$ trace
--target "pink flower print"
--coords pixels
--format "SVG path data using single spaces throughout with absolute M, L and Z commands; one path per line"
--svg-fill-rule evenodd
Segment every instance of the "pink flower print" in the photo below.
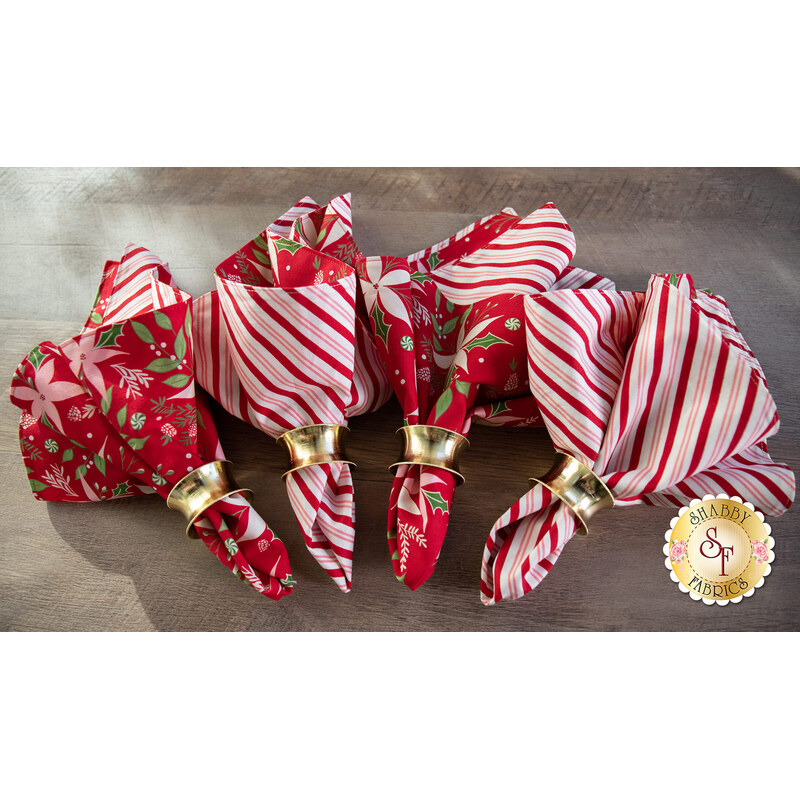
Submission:
M 757 564 L 762 564 L 768 561 L 769 553 L 768 549 L 765 543 L 759 540 L 752 542 L 752 552 L 755 558 Z
M 22 429 L 26 429 L 30 427 L 36 423 L 36 420 L 33 416 L 26 412 L 22 412 L 20 420 L 20 426 Z
M 165 423 L 161 428 L 161 432 L 165 435 L 169 437 L 173 437 L 177 435 L 177 429 L 173 425 L 169 423 Z
M 103 380 L 101 371 L 94 367 L 113 356 L 122 354 L 119 349 L 96 348 L 92 347 L 96 339 L 96 331 L 92 331 L 77 339 L 64 344 L 61 349 L 70 360 L 70 366 L 75 375 L 79 378 L 83 377 L 91 383 L 101 394 L 105 394 L 107 388 Z
M 56 362 L 50 358 L 37 370 L 34 376 L 34 386 L 13 386 L 11 394 L 24 402 L 31 402 L 31 414 L 34 418 L 40 419 L 44 413 L 57 429 L 61 429 L 62 425 L 55 401 L 62 401 L 78 395 L 84 394 L 84 389 L 79 385 L 65 381 L 52 381 Z
M 680 540 L 673 544 L 670 550 L 670 558 L 673 563 L 681 563 L 686 554 L 687 544 L 685 540 Z

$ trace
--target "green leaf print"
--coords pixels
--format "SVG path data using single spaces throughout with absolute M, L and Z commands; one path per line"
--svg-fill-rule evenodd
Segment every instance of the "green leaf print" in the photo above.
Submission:
M 438 264 L 441 263 L 441 259 L 436 252 L 432 252 L 428 259 L 428 265 L 431 270 L 435 269 Z
M 120 323 L 111 326 L 100 334 L 93 348 L 96 349 L 112 346 L 116 346 L 116 342 L 121 334 L 123 325 L 124 324 Z
M 180 330 L 176 337 L 174 347 L 175 354 L 178 360 L 183 360 L 186 354 L 187 345 L 186 344 L 186 338 L 182 329 Z
M 178 365 L 178 361 L 168 358 L 157 358 L 150 362 L 146 368 L 148 370 L 161 373 L 168 372 L 176 369 Z
M 391 324 L 386 324 L 384 314 L 377 302 L 376 303 L 372 311 L 372 318 L 374 322 L 376 336 L 380 337 L 388 349 L 388 337 Z
M 163 329 L 172 331 L 173 329 L 172 323 L 168 315 L 160 311 L 156 310 L 154 313 L 154 318 L 158 326 Z
M 254 248 L 252 252 L 256 259 L 262 264 L 269 267 L 271 264 L 269 256 L 260 250 Z
M 112 493 L 112 497 L 120 497 L 126 495 L 130 490 L 132 488 L 127 481 L 119 484 L 113 489 Z
M 95 465 L 100 472 L 104 475 L 106 474 L 106 461 L 103 457 L 98 454 L 94 454 L 93 459 Z
M 128 438 L 127 443 L 133 450 L 139 450 L 143 448 L 149 436 L 141 438 Z
M 510 411 L 508 406 L 505 402 L 499 401 L 501 402 L 495 402 L 491 404 L 491 408 L 489 416 L 492 417 L 505 412 Z
M 490 333 L 484 336 L 474 340 L 464 345 L 464 350 L 469 351 L 477 347 L 481 347 L 487 349 L 492 346 L 499 343 L 506 344 L 510 344 L 507 341 Z
M 170 376 L 163 381 L 166 385 L 177 388 L 183 388 L 190 382 L 191 378 L 188 374 L 176 374 L 171 376 Z
M 103 319 L 99 313 L 93 311 L 90 316 L 90 321 L 93 323 L 98 325 L 102 323 Z
M 438 509 L 442 510 L 444 513 L 448 513 L 449 510 L 447 501 L 442 496 L 440 492 L 430 492 L 423 489 L 422 492 L 426 498 L 433 512 Z
M 410 279 L 422 284 L 428 281 L 432 281 L 433 279 L 430 275 L 420 272 L 415 272 L 410 275 Z
M 258 236 L 256 236 L 252 243 L 255 247 L 259 248 L 265 252 L 269 253 L 269 247 L 268 243 L 260 233 Z
M 70 448 L 63 451 L 62 454 L 62 463 L 64 463 L 72 460 L 74 455 L 73 449 Z
M 45 358 L 44 352 L 43 354 L 41 350 L 38 345 L 28 352 L 28 359 L 33 365 L 37 371 Z
M 131 320 L 131 324 L 136 335 L 143 341 L 149 344 L 155 344 L 155 339 L 149 329 L 143 324 L 134 320 Z
M 117 422 L 120 429 L 124 425 L 127 419 L 127 404 L 118 411 L 117 416 Z
M 470 388 L 472 384 L 468 382 L 464 381 L 456 380 L 455 385 L 456 390 L 458 391 L 466 397 L 468 395 Z
M 32 490 L 39 492 L 44 490 L 48 488 L 47 484 L 41 482 L 35 479 L 28 479 Z
M 437 420 L 445 413 L 452 403 L 453 399 L 453 394 L 452 390 L 449 386 L 442 394 L 436 402 L 434 419 Z
M 277 251 L 286 250 L 293 254 L 303 246 L 302 243 L 293 241 L 285 238 L 275 240 L 275 246 Z
M 75 476 L 76 480 L 78 480 L 83 477 L 87 474 L 87 467 L 85 464 L 81 464 L 76 468 L 75 472 Z
M 109 387 L 101 401 L 101 409 L 104 414 L 108 414 L 111 405 L 112 387 Z

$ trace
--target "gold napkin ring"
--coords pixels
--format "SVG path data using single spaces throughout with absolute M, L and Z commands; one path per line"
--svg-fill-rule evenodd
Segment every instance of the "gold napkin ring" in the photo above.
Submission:
M 539 478 L 530 478 L 530 485 L 537 483 L 543 484 L 570 507 L 580 523 L 579 534 L 588 535 L 588 521 L 599 510 L 613 507 L 615 503 L 613 495 L 600 478 L 579 460 L 562 451 L 557 451 L 556 459 L 550 470 Z
M 241 494 L 249 500 L 253 498 L 252 490 L 239 487 L 233 475 L 232 462 L 219 460 L 205 464 L 189 473 L 174 486 L 167 497 L 167 506 L 171 509 L 180 511 L 188 521 L 186 532 L 189 538 L 200 539 L 192 525 L 202 513 L 219 500 L 237 493 Z
M 454 431 L 436 426 L 426 425 L 408 425 L 397 430 L 396 435 L 400 438 L 402 445 L 400 459 L 389 467 L 393 472 L 399 466 L 403 464 L 432 466 L 451 472 L 457 477 L 457 486 L 465 481 L 460 471 L 459 461 L 464 450 L 470 446 L 466 437 Z
M 296 428 L 286 432 L 275 441 L 287 451 L 290 467 L 282 476 L 283 480 L 292 472 L 311 465 L 338 462 L 355 466 L 354 462 L 348 460 L 345 451 L 345 441 L 350 429 L 345 425 L 320 424 Z

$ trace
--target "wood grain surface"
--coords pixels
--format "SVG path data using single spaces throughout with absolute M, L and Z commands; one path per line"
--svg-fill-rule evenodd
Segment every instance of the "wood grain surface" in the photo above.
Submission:
M 283 456 L 272 440 L 214 407 L 222 443 L 242 482 L 256 490 L 255 505 L 286 543 L 298 585 L 293 595 L 275 604 L 232 577 L 199 543 L 184 536 L 182 520 L 155 496 L 94 504 L 44 503 L 32 499 L 17 446 L 17 410 L 6 398 L 0 405 L 0 473 L 4 504 L 0 545 L 0 626 L 3 630 L 464 631 L 572 630 L 799 630 L 800 547 L 797 506 L 773 523 L 776 561 L 764 587 L 737 606 L 707 607 L 678 592 L 665 569 L 662 548 L 672 511 L 652 508 L 618 509 L 595 518 L 590 536 L 573 539 L 542 585 L 524 599 L 484 609 L 478 597 L 483 541 L 496 518 L 526 490 L 527 478 L 548 466 L 551 447 L 542 431 L 474 428 L 464 468 L 467 483 L 456 493 L 449 531 L 435 574 L 414 593 L 394 579 L 385 536 L 386 513 L 400 412 L 394 400 L 377 413 L 351 421 L 350 451 L 356 462 L 357 531 L 352 592 L 344 596 L 307 553 L 282 484 Z M 604 273 L 622 289 L 643 290 L 652 272 L 683 271 L 727 299 L 737 323 L 762 364 L 783 422 L 769 445 L 774 460 L 800 465 L 800 339 L 800 170 L 724 169 L 158 169 L 0 169 L 0 333 L 3 343 L 0 373 L 8 385 L 18 361 L 40 340 L 60 341 L 78 332 L 94 296 L 104 260 L 119 257 L 128 240 L 144 245 L 168 261 L 180 286 L 196 295 L 212 288 L 212 268 L 306 193 L 321 203 L 340 192 L 352 191 L 355 234 L 365 254 L 405 255 L 440 240 L 476 218 L 510 205 L 523 216 L 548 200 L 555 202 L 575 231 L 578 247 L 574 264 Z

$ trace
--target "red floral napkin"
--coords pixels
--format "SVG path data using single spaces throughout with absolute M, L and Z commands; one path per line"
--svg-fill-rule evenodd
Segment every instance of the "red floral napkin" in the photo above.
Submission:
M 293 429 L 318 424 L 346 425 L 349 418 L 379 408 L 391 394 L 391 387 L 369 331 L 353 265 L 361 257 L 353 237 L 349 195 L 341 195 L 322 207 L 307 197 L 215 269 L 216 291 L 195 300 L 195 336 L 198 350 L 197 365 L 198 381 L 230 412 L 275 438 Z M 303 467 L 286 475 L 286 488 L 308 549 L 343 592 L 351 589 L 355 515 L 352 477 L 348 463 L 334 462 Z
M 539 414 L 527 385 L 523 301 L 524 294 L 562 288 L 595 287 L 614 288 L 611 282 L 594 274 L 567 266 L 575 252 L 575 238 L 567 223 L 551 203 L 522 219 L 511 208 L 476 222 L 444 241 L 406 258 L 369 257 L 357 265 L 375 339 L 403 411 L 406 425 L 426 424 L 467 434 L 476 407 L 480 417 L 498 423 L 503 417 L 535 424 Z M 391 489 L 388 522 L 389 545 L 396 576 L 413 590 L 429 579 L 437 562 L 447 528 L 457 476 L 439 467 L 400 465 Z
M 680 506 L 708 494 L 739 495 L 767 514 L 781 514 L 793 503 L 795 478 L 788 466 L 771 461 L 765 441 L 780 427 L 777 411 L 760 366 L 736 326 L 724 299 L 695 289 L 689 275 L 653 275 L 646 293 L 567 291 L 528 297 L 525 302 L 530 387 L 555 447 L 581 461 L 603 481 L 619 505 L 643 504 Z M 527 594 L 544 578 L 579 525 L 571 509 L 546 488 L 538 483 L 497 521 L 488 538 L 483 556 L 481 594 L 484 604 Z
M 20 444 L 34 497 L 42 500 L 95 501 L 156 492 L 165 498 L 180 479 L 205 463 L 225 458 L 203 395 L 196 392 L 193 370 L 191 297 L 177 288 L 166 264 L 146 249 L 129 244 L 120 262 L 107 261 L 93 310 L 80 334 L 59 345 L 46 341 L 33 348 L 17 369 L 11 388 L 11 401 L 22 409 L 19 431 Z M 276 600 L 291 591 L 293 582 L 284 545 L 240 493 L 215 502 L 193 525 L 197 535 L 225 566 L 263 594 Z M 175 517 L 175 536 L 181 529 L 181 520 Z

